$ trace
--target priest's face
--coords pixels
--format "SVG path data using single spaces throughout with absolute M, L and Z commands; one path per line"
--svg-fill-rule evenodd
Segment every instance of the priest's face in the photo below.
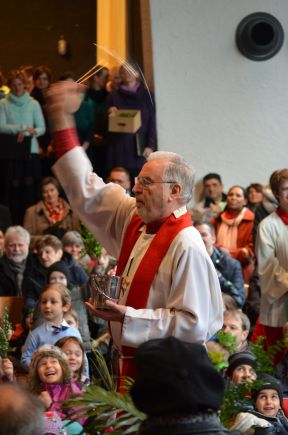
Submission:
M 163 173 L 167 161 L 163 159 L 153 160 L 147 162 L 143 167 L 139 175 L 136 179 L 133 191 L 135 195 L 138 214 L 142 221 L 146 224 L 160 220 L 170 215 L 173 210 L 178 207 L 172 204 L 174 201 L 172 193 L 172 184 L 163 180 Z

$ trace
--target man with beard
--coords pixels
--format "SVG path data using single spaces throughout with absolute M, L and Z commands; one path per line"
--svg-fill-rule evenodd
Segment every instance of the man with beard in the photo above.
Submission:
M 22 295 L 22 285 L 23 275 L 26 265 L 26 261 L 29 251 L 30 235 L 27 230 L 20 226 L 10 226 L 5 233 L 4 254 L 0 261 L 0 296 L 17 296 Z

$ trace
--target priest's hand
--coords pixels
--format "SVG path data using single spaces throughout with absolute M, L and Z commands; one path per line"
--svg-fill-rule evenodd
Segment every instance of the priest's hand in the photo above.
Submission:
M 53 83 L 47 92 L 46 97 L 46 110 L 47 111 L 51 129 L 55 131 L 74 127 L 75 124 L 73 114 L 75 112 L 79 109 L 82 100 L 81 98 L 81 94 L 85 89 L 85 87 L 76 83 L 67 81 Z
M 119 322 L 123 322 L 124 317 L 127 309 L 127 306 L 123 305 L 120 305 L 114 302 L 107 300 L 105 303 L 107 308 L 103 309 L 98 308 L 93 304 L 91 298 L 88 303 L 87 301 L 86 305 L 90 311 L 91 314 L 104 320 L 109 321 Z

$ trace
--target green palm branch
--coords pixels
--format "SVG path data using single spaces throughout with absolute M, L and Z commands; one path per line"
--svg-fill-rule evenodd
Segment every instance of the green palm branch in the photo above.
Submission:
M 5 307 L 2 319 L 2 324 L 0 328 L 0 356 L 3 358 L 7 358 L 9 350 L 9 335 L 12 329 L 12 326 L 9 320 L 8 308 L 6 307 Z
M 129 393 L 130 389 L 133 384 L 133 380 L 129 378 L 123 378 L 119 379 L 123 385 L 124 394 L 116 391 L 116 380 L 110 373 L 103 355 L 98 350 L 94 350 L 97 372 L 97 378 L 93 380 L 93 384 L 87 387 L 86 391 L 80 395 L 75 396 L 64 402 L 67 410 L 67 417 L 73 421 L 81 419 L 86 419 L 85 430 L 90 433 L 97 434 L 102 434 L 109 428 L 113 428 L 113 435 L 123 435 L 137 433 L 140 425 L 146 416 L 136 408 Z

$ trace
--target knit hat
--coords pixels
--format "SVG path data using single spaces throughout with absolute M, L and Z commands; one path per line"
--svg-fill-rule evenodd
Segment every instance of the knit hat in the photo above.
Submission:
M 67 286 L 68 288 L 71 283 L 71 276 L 70 271 L 68 267 L 64 261 L 57 261 L 51 265 L 47 270 L 47 275 L 48 283 L 50 278 L 51 273 L 55 271 L 63 273 L 66 277 L 67 281 Z
M 136 373 L 136 379 L 131 389 L 131 395 L 136 407 L 150 416 L 195 413 L 210 409 L 218 411 L 224 396 L 224 383 L 223 379 L 213 366 L 203 345 L 183 342 L 173 337 L 162 339 L 154 339 L 142 344 L 136 351 L 135 355 Z
M 256 401 L 258 396 L 261 391 L 265 389 L 272 389 L 277 391 L 279 398 L 281 406 L 282 408 L 283 394 L 282 386 L 279 380 L 272 376 L 268 374 L 263 374 L 263 375 L 258 376 L 256 385 L 252 390 L 252 399 L 255 403 Z
M 248 365 L 253 367 L 256 360 L 256 356 L 252 353 L 248 351 L 242 351 L 231 354 L 228 359 L 228 363 L 229 365 L 226 371 L 227 376 L 231 377 L 233 373 L 233 372 L 238 366 L 243 365 Z
M 69 367 L 65 353 L 59 348 L 53 345 L 47 344 L 39 347 L 38 350 L 33 353 L 29 373 L 29 379 L 32 387 L 32 391 L 35 391 L 39 382 L 37 372 L 38 366 L 41 359 L 45 357 L 51 357 L 56 358 L 59 362 L 62 368 L 63 372 L 63 382 L 69 382 L 72 376 L 71 371 Z

